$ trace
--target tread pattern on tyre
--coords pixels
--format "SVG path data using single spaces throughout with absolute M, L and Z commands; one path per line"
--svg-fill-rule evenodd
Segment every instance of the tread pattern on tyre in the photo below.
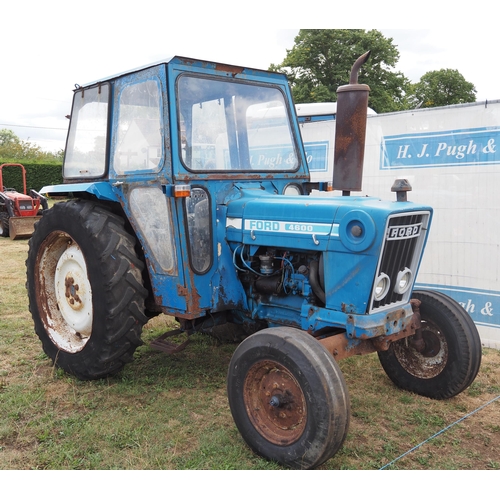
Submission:
M 144 301 L 148 294 L 142 283 L 143 262 L 135 255 L 135 240 L 124 228 L 124 222 L 122 218 L 112 213 L 97 203 L 90 201 L 74 200 L 55 204 L 40 221 L 29 243 L 29 250 L 27 264 L 27 285 L 30 302 L 30 308 L 35 324 L 35 331 L 40 338 L 45 352 L 57 365 L 81 379 L 98 379 L 115 373 L 132 360 L 135 349 L 142 344 L 141 337 L 142 326 L 149 320 L 144 313 Z M 47 334 L 42 320 L 39 315 L 35 290 L 36 256 L 45 238 L 53 231 L 62 231 L 68 233 L 80 247 L 84 253 L 92 286 L 94 315 L 92 335 L 83 350 L 73 354 L 58 350 Z
M 0 212 L 0 236 L 5 237 L 9 237 L 9 217 L 6 211 L 2 212 L 4 211 Z
M 447 295 L 441 292 L 435 291 L 429 291 L 419 290 L 414 292 L 414 297 L 418 299 L 423 295 L 432 297 L 435 302 L 438 296 L 441 302 L 446 305 L 453 314 L 457 315 L 468 328 L 465 328 L 466 338 L 461 340 L 470 354 L 469 359 L 470 363 L 466 370 L 464 367 L 463 386 L 459 392 L 465 390 L 475 379 L 479 371 L 482 357 L 481 355 L 482 349 L 481 340 L 474 322 L 469 314 L 461 307 L 456 307 L 457 303 Z
M 268 459 L 277 461 L 291 468 L 298 469 L 307 469 L 317 467 L 333 456 L 341 447 L 347 435 L 350 419 L 350 404 L 348 391 L 341 371 L 337 363 L 321 344 L 303 331 L 287 327 L 276 327 L 262 330 L 245 339 L 237 348 L 230 362 L 227 380 L 229 403 L 234 420 L 245 441 L 256 453 Z M 279 361 L 293 373 L 295 378 L 308 380 L 302 385 L 308 405 L 308 411 L 315 413 L 316 417 L 308 415 L 311 420 L 307 425 L 303 435 L 298 441 L 286 446 L 275 445 L 264 438 L 253 425 L 248 416 L 243 396 L 243 387 L 245 376 L 252 364 L 264 359 Z
M 413 293 L 412 297 L 421 301 L 420 309 L 422 317 L 437 323 L 436 314 L 441 315 L 441 319 L 446 321 L 446 325 L 439 325 L 448 345 L 448 359 L 445 367 L 436 377 L 428 379 L 421 379 L 410 374 L 402 367 L 394 355 L 392 346 L 388 351 L 378 353 L 383 369 L 392 381 L 399 387 L 421 395 L 435 399 L 448 399 L 465 390 L 474 380 L 479 370 L 481 362 L 481 343 L 477 328 L 470 316 L 461 306 L 448 296 L 442 293 L 431 290 L 418 290 Z

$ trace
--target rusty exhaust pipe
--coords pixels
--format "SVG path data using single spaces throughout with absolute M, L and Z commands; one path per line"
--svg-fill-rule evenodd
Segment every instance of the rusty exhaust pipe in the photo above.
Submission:
M 358 72 L 362 64 L 366 62 L 370 55 L 370 50 L 357 59 L 352 67 L 349 84 L 337 88 L 337 102 L 333 182 L 332 186 L 334 190 L 341 190 L 344 196 L 349 196 L 351 191 L 362 191 L 362 184 L 363 166 L 366 132 L 366 126 L 368 103 L 368 97 L 370 89 L 368 85 L 358 84 Z

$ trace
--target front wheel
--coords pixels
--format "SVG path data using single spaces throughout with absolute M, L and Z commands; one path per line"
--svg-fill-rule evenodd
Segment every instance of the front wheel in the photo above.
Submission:
M 301 330 L 285 327 L 265 329 L 248 337 L 236 349 L 230 363 L 227 381 L 229 403 L 234 420 L 244 440 L 257 454 L 295 469 L 308 469 L 318 466 L 333 456 L 343 444 L 348 430 L 350 415 L 349 398 L 346 385 L 339 367 L 334 359 L 319 342 Z
M 378 352 L 382 367 L 391 380 L 400 388 L 434 399 L 448 399 L 465 390 L 474 380 L 479 370 L 481 359 L 481 342 L 476 326 L 465 310 L 455 301 L 442 293 L 428 290 L 413 293 L 412 298 L 420 300 L 421 327 L 418 333 L 420 337 L 408 337 L 392 343 L 388 351 Z
M 0 237 L 9 237 L 9 218 L 6 212 L 0 212 Z
M 125 231 L 123 219 L 105 209 L 98 204 L 88 201 L 71 201 L 55 204 L 40 220 L 30 240 L 27 263 L 27 284 L 29 303 L 35 326 L 35 331 L 41 340 L 44 351 L 59 367 L 83 380 L 100 378 L 116 373 L 127 362 L 132 360 L 134 349 L 142 343 L 140 337 L 143 324 L 147 321 L 144 311 L 144 302 L 147 292 L 142 283 L 143 264 L 134 252 L 135 239 Z

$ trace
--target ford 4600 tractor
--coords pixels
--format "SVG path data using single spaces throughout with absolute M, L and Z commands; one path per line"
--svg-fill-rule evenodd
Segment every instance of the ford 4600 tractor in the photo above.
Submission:
M 247 335 L 234 352 L 227 375 L 228 402 L 237 428 L 255 453 L 294 468 L 313 468 L 335 455 L 348 433 L 350 410 L 348 391 L 337 361 L 352 355 L 377 352 L 386 374 L 401 388 L 436 399 L 450 398 L 469 386 L 480 368 L 481 344 L 474 324 L 461 306 L 439 292 L 412 291 L 431 224 L 432 208 L 407 201 L 408 182 L 395 182 L 391 201 L 353 195 L 361 183 L 369 86 L 358 83 L 358 73 L 367 53 L 353 65 L 350 83 L 338 88 L 335 170 L 331 185 L 312 185 L 288 82 L 282 74 L 180 57 L 75 88 L 63 170 L 64 184 L 45 187 L 41 193 L 68 197 L 69 201 L 56 203 L 39 221 L 29 244 L 27 271 L 30 308 L 44 350 L 56 365 L 83 380 L 113 375 L 131 360 L 141 341 L 141 329 L 150 317 L 162 313 L 175 317 L 182 332 L 206 331 L 229 322 Z M 322 192 L 331 187 L 338 195 Z

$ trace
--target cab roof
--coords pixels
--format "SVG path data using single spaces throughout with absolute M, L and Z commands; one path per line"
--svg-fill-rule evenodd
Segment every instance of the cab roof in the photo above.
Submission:
M 89 87 L 101 83 L 109 82 L 121 77 L 144 70 L 161 65 L 177 64 L 196 67 L 205 67 L 214 71 L 221 71 L 235 75 L 240 73 L 255 74 L 268 74 L 284 75 L 281 73 L 265 70 L 246 67 L 192 58 L 181 56 L 173 56 L 169 58 L 150 63 L 103 78 L 86 83 L 80 87 L 80 85 L 76 86 L 76 89 Z

